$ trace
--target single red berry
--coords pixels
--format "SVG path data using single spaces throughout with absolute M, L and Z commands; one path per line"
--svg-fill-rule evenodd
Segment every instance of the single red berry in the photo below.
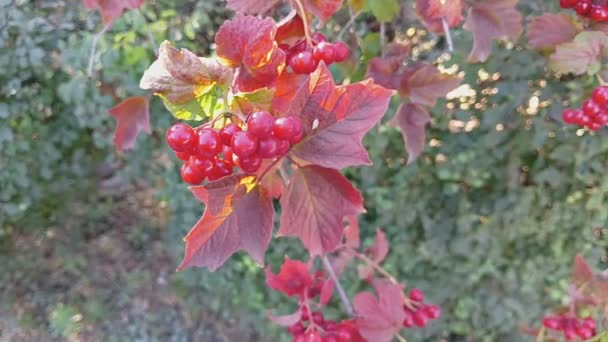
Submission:
M 337 330 L 338 326 L 338 325 L 335 321 L 331 320 L 326 320 L 322 325 L 323 329 L 326 331 L 333 331 Z
M 426 326 L 428 322 L 428 318 L 425 313 L 424 311 L 420 310 L 413 313 L 412 316 L 414 323 L 417 327 L 421 327 L 421 328 Z
M 296 74 L 309 74 L 316 70 L 317 64 L 315 60 L 311 51 L 302 51 L 292 56 L 289 61 L 289 65 Z
M 290 48 L 289 52 L 292 56 L 307 49 L 307 43 L 305 39 L 302 39 L 296 43 Z M 287 61 L 289 60 L 288 58 Z
M 305 328 L 301 322 L 299 322 L 291 326 L 289 326 L 287 330 L 293 335 L 299 335 L 305 332 Z
M 198 153 L 205 157 L 214 157 L 222 151 L 223 146 L 221 138 L 218 132 L 213 129 L 205 128 L 197 131 L 198 137 Z
M 591 99 L 590 99 L 583 101 L 582 109 L 585 115 L 590 116 L 588 117 L 593 117 L 597 115 L 601 112 L 601 108 L 600 105 Z
M 605 105 L 608 104 L 608 86 L 598 86 L 593 90 L 592 95 L 593 100 L 597 103 L 601 105 Z
M 190 165 L 190 164 L 187 160 L 182 166 L 180 172 L 182 180 L 187 183 L 193 185 L 197 185 L 204 181 L 204 175 Z
M 566 108 L 562 113 L 562 118 L 565 123 L 570 124 L 576 124 L 577 122 L 577 110 L 570 108 Z
M 338 62 L 342 62 L 348 58 L 350 54 L 350 50 L 348 46 L 344 43 L 340 41 L 333 43 L 334 56 L 333 57 L 334 61 Z
M 324 337 L 323 342 L 338 342 L 340 341 L 336 334 L 329 334 Z
M 604 125 L 599 123 L 595 121 L 591 121 L 588 126 L 590 130 L 595 131 L 597 131 L 601 129 Z
M 215 167 L 215 164 L 213 160 L 208 158 L 197 155 L 195 156 L 191 156 L 189 160 L 190 165 L 205 177 L 212 173 Z
M 404 320 L 403 318 L 402 325 L 406 328 L 410 328 L 414 326 L 415 324 L 413 320 L 413 316 L 411 312 L 405 311 L 404 316 Z
M 247 157 L 241 157 L 240 160 L 239 165 L 242 170 L 248 173 L 254 173 L 260 168 L 262 163 L 262 159 L 259 156 L 255 155 L 251 155 Z
M 334 48 L 332 44 L 326 42 L 322 42 L 313 48 L 313 55 L 316 61 L 318 62 L 323 61 L 328 65 L 334 62 Z
M 251 135 L 246 132 L 238 132 L 233 135 L 231 144 L 232 150 L 234 154 L 241 158 L 247 157 L 252 155 L 256 152 L 258 145 L 258 139 Z
M 342 326 L 337 330 L 336 334 L 338 338 L 339 342 L 350 342 L 351 340 L 352 335 L 350 330 L 348 327 Z
M 182 123 L 178 123 L 169 128 L 166 134 L 166 140 L 169 146 L 176 152 L 186 152 L 190 153 L 195 151 L 197 142 L 196 139 L 196 134 L 193 128 L 186 124 Z
M 574 124 L 578 125 L 582 125 L 582 122 L 586 119 L 584 119 L 586 116 L 581 109 L 576 109 L 573 121 L 574 119 Z
M 565 338 L 565 339 L 569 341 L 574 340 L 577 338 L 577 334 L 575 329 L 573 328 L 566 328 L 565 330 L 564 328 L 563 334 Z
M 232 148 L 228 145 L 224 145 L 222 151 L 223 159 L 227 160 L 232 162 L 233 158 L 233 153 Z
M 305 335 L 306 337 L 306 342 L 323 342 L 323 339 L 319 332 L 315 331 L 310 331 Z
M 425 298 L 423 291 L 417 288 L 413 288 L 410 292 L 409 294 L 409 298 L 414 301 L 416 302 L 420 302 L 424 301 L 424 296 Z
M 295 335 L 293 339 L 293 342 L 305 342 L 307 341 L 306 336 L 307 335 L 301 334 L 297 335 Z
M 302 306 L 301 309 L 301 320 L 304 321 L 308 321 L 310 319 L 310 315 L 307 307 L 306 306 Z
M 280 139 L 287 140 L 293 137 L 296 132 L 295 122 L 294 124 L 292 117 L 281 117 L 274 120 L 273 132 L 276 137 Z
M 278 156 L 279 148 L 279 144 L 280 140 L 273 136 L 264 139 L 260 139 L 257 151 L 258 155 L 263 158 L 272 158 Z
M 237 125 L 233 123 L 232 123 L 223 127 L 220 131 L 220 136 L 224 145 L 226 145 L 230 146 L 231 144 L 232 136 L 236 133 L 242 131 L 242 129 Z
M 265 111 L 259 111 L 251 114 L 248 119 L 247 124 L 247 129 L 249 133 L 259 138 L 264 138 L 268 137 L 272 133 L 274 124 L 274 117 L 269 113 Z
M 317 32 L 316 32 L 311 35 L 311 39 L 318 44 L 323 42 L 327 42 L 327 38 L 326 37 L 323 33 Z
M 578 0 L 560 0 L 560 7 L 566 9 L 574 7 L 577 4 Z
M 592 5 L 591 9 L 588 14 L 591 19 L 598 22 L 603 22 L 607 20 L 608 20 L 608 10 L 606 10 L 603 6 L 599 5 Z
M 574 9 L 579 15 L 586 16 L 589 11 L 590 11 L 591 7 L 591 0 L 579 0 L 573 7 Z
M 186 161 L 190 158 L 190 154 L 187 152 L 175 152 L 176 156 L 181 160 Z
M 433 320 L 438 319 L 441 315 L 441 308 L 437 305 L 434 304 L 424 305 L 423 309 L 425 312 L 428 318 Z
M 229 161 L 222 159 L 216 159 L 215 164 L 218 171 L 220 175 L 220 178 L 223 177 L 230 175 L 233 173 L 233 165 L 231 160 Z
M 322 325 L 324 322 L 324 315 L 320 312 L 313 312 L 312 315 L 312 320 L 315 324 L 320 325 Z
M 581 126 L 588 126 L 592 121 L 592 120 L 589 116 L 585 115 L 584 114 L 581 118 L 580 116 L 580 121 L 577 123 Z
M 594 330 L 582 325 L 583 326 L 579 326 L 576 328 L 576 332 L 579 337 L 585 340 L 592 338 L 595 334 Z
M 596 324 L 595 320 L 591 317 L 586 317 L 585 319 L 584 317 L 583 325 L 593 330 L 597 329 L 596 328 Z
M 302 139 L 304 135 L 304 131 L 303 127 L 302 122 L 299 118 L 294 117 L 290 117 L 293 123 L 294 127 L 294 134 L 289 138 L 290 144 L 294 145 L 300 142 Z
M 289 141 L 287 140 L 278 140 L 277 155 L 278 156 L 282 156 L 288 152 L 290 151 L 291 145 Z
M 546 328 L 550 329 L 555 330 L 560 330 L 564 327 L 562 325 L 562 321 L 559 317 L 553 316 L 548 316 L 544 318 L 543 319 L 542 323 Z

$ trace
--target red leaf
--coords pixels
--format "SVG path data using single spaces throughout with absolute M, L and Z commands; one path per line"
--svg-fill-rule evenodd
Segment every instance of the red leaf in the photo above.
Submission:
M 486 0 L 477 2 L 469 9 L 464 28 L 472 32 L 473 36 L 473 48 L 468 58 L 468 62 L 484 62 L 488 57 L 492 49 L 492 41 L 495 39 L 515 39 L 521 34 L 522 28 L 522 16 L 515 7 L 518 0 Z
M 345 216 L 358 214 L 364 212 L 362 195 L 345 177 L 335 170 L 314 165 L 310 165 L 298 169 L 291 179 L 286 192 L 281 199 L 282 214 L 280 227 L 278 235 L 283 236 L 297 236 L 312 255 L 321 255 L 334 250 L 340 243 L 343 232 L 343 227 L 342 223 Z
M 590 283 L 594 278 L 593 272 L 591 268 L 585 260 L 583 256 L 579 254 L 575 256 L 572 272 L 572 280 L 571 278 L 572 283 L 577 289 L 585 285 Z
M 356 321 L 359 331 L 363 337 L 370 341 L 379 342 L 388 342 L 392 340 L 393 336 L 401 330 L 404 317 L 402 288 L 398 285 L 393 284 L 383 280 L 375 279 L 374 286 L 378 297 L 369 292 L 364 292 L 357 294 L 354 298 L 354 306 L 356 311 L 359 316 Z
M 335 87 L 334 81 L 325 64 L 321 63 L 315 72 L 305 77 L 282 77 L 277 85 L 280 90 L 275 95 L 273 106 L 278 112 L 283 112 L 289 115 L 299 116 L 302 120 L 308 137 L 295 147 L 292 151 L 296 156 L 306 161 L 326 167 L 339 169 L 350 166 L 359 165 L 370 165 L 371 161 L 361 141 L 363 137 L 381 118 L 387 109 L 393 92 L 382 87 L 369 80 L 344 86 Z M 285 89 L 281 89 L 281 85 L 285 85 Z
M 244 14 L 263 14 L 267 12 L 281 0 L 227 0 L 227 7 L 232 10 Z
M 275 22 L 271 18 L 259 19 L 253 16 L 239 15 L 233 19 L 226 21 L 220 28 L 216 35 L 217 55 L 225 64 L 231 67 L 237 67 L 236 85 L 240 91 L 252 91 L 272 84 L 280 74 L 285 66 L 285 53 L 279 48 L 275 40 L 276 28 Z
M 319 301 L 320 306 L 325 306 L 331 300 L 334 290 L 334 284 L 333 279 L 329 278 L 324 281 L 322 286 Z
M 368 62 L 367 77 L 371 77 L 377 84 L 389 89 L 400 89 L 401 75 L 399 71 L 401 67 L 402 61 L 400 58 L 389 58 L 375 57 Z
M 359 248 L 360 244 L 360 231 L 358 218 L 355 216 L 347 216 L 345 221 L 348 221 L 348 224 L 345 228 L 344 237 L 345 241 L 345 245 L 351 248 L 355 249 Z
M 144 0 L 82 0 L 83 4 L 88 8 L 92 10 L 99 10 L 102 16 L 103 25 L 107 25 L 122 15 L 123 11 L 138 8 L 144 3 Z
M 279 291 L 288 296 L 295 296 L 304 295 L 306 290 L 312 285 L 313 280 L 309 273 L 309 268 L 308 264 L 296 260 L 292 260 L 286 256 L 278 274 L 274 275 L 268 267 L 266 270 L 266 281 L 268 286 L 274 290 Z
M 463 21 L 462 12 L 462 0 L 451 0 L 447 1 L 443 0 L 416 0 L 416 11 L 418 15 L 429 30 L 436 33 L 443 33 L 442 17 L 445 17 L 449 27 L 457 27 Z
M 376 237 L 372 245 L 366 249 L 366 253 L 376 264 L 380 264 L 384 260 L 387 255 L 389 250 L 389 245 L 385 234 L 381 229 L 377 229 L 376 233 Z M 374 270 L 372 266 L 368 265 L 361 265 L 358 269 L 358 274 L 361 279 L 370 279 L 374 274 Z
M 303 0 L 303 5 L 307 11 L 318 17 L 322 21 L 326 21 L 330 19 L 333 14 L 339 10 L 342 6 L 343 0 Z
M 136 140 L 141 131 L 151 134 L 151 130 L 149 120 L 149 97 L 132 97 L 123 101 L 108 111 L 110 115 L 114 117 L 117 121 L 114 137 L 114 142 L 116 149 L 120 151 L 124 150 L 131 149 L 135 146 Z
M 535 49 L 554 48 L 559 44 L 570 41 L 574 38 L 579 30 L 574 20 L 571 16 L 564 14 L 559 14 L 547 13 L 543 15 L 532 19 L 527 28 L 527 36 L 530 46 Z
M 297 310 L 297 311 L 291 314 L 279 316 L 274 316 L 270 310 L 267 314 L 268 318 L 274 323 L 280 326 L 284 327 L 288 327 L 293 325 L 299 322 L 301 318 L 302 314 L 300 309 Z
M 276 42 L 282 43 L 291 40 L 301 39 L 305 35 L 304 24 L 302 19 L 294 9 L 290 13 L 277 24 L 277 32 L 275 38 Z
M 418 63 L 406 69 L 402 77 L 400 90 L 401 96 L 407 96 L 411 102 L 429 107 L 434 106 L 438 98 L 444 97 L 449 92 L 457 87 L 461 82 L 461 78 L 456 75 L 452 75 L 441 73 L 434 65 L 423 63 Z
M 425 127 L 431 120 L 430 114 L 428 112 L 425 108 L 419 105 L 408 103 L 400 106 L 395 117 L 393 118 L 392 123 L 400 127 L 402 132 L 408 154 L 408 165 L 418 158 L 424 149 L 426 137 Z
M 158 59 L 145 71 L 140 81 L 140 88 L 150 90 L 165 95 L 169 101 L 176 104 L 185 103 L 209 91 L 214 84 L 229 85 L 232 81 L 232 71 L 214 59 L 199 57 L 187 49 L 178 49 L 172 46 L 170 42 L 165 41 L 160 45 Z
M 271 197 L 267 194 L 265 190 L 256 184 L 254 178 L 234 175 L 202 186 L 195 186 L 190 188 L 197 199 L 207 205 L 202 218 L 198 221 L 185 238 L 186 244 L 186 250 L 184 258 L 178 270 L 192 266 L 207 267 L 212 271 L 218 268 L 233 254 L 239 250 L 245 250 L 261 266 L 264 262 L 264 255 L 270 241 L 273 225 L 274 210 Z

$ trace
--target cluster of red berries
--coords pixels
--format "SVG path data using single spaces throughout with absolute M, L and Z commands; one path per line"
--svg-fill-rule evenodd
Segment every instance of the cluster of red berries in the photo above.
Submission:
M 560 7 L 566 9 L 572 8 L 575 12 L 581 16 L 586 17 L 598 22 L 603 22 L 608 21 L 608 5 L 604 4 L 599 4 L 595 3 L 591 0 L 560 0 Z
M 587 127 L 595 132 L 608 124 L 608 86 L 599 86 L 593 90 L 592 97 L 584 101 L 582 107 L 579 109 L 568 108 L 563 111 L 562 116 L 563 119 L 567 124 L 576 125 L 583 127 Z
M 337 322 L 332 320 L 325 320 L 324 316 L 320 311 L 309 313 L 305 306 L 301 308 L 302 315 L 300 321 L 286 329 L 292 334 L 294 342 L 363 342 L 365 341 L 359 334 L 353 320 L 345 320 L 341 322 Z
M 562 332 L 566 340 L 571 341 L 579 338 L 585 340 L 589 339 L 596 335 L 596 323 L 593 318 L 589 317 L 583 319 L 567 314 L 554 316 L 546 316 L 543 320 L 543 325 L 548 329 Z
M 292 46 L 285 44 L 281 44 L 280 48 L 284 50 L 286 54 L 287 65 L 290 66 L 294 73 L 301 74 L 309 74 L 316 70 L 318 64 L 322 61 L 329 65 L 335 62 L 341 62 L 345 60 L 349 57 L 350 53 L 348 46 L 344 43 L 339 41 L 334 43 L 329 43 L 324 35 L 320 33 L 316 33 L 311 36 L 312 47 L 308 45 L 306 40 L 300 40 Z
M 218 130 L 212 127 L 193 128 L 187 124 L 181 123 L 175 124 L 167 131 L 166 138 L 168 144 L 184 162 L 181 168 L 181 177 L 187 183 L 195 185 L 202 183 L 206 179 L 213 181 L 232 174 L 235 166 L 247 173 L 254 173 L 259 170 L 264 158 L 274 158 L 282 156 L 290 150 L 291 146 L 299 142 L 303 137 L 304 132 L 301 120 L 295 117 L 283 117 L 275 118 L 269 112 L 259 111 L 249 115 L 246 125 L 246 131 L 234 123 L 229 124 Z
M 415 327 L 424 328 L 429 322 L 429 321 L 438 319 L 441 315 L 441 309 L 438 305 L 432 304 L 424 303 L 424 292 L 419 289 L 415 288 L 410 291 L 408 303 L 403 305 L 405 314 L 403 322 L 403 326 L 406 328 L 411 328 Z

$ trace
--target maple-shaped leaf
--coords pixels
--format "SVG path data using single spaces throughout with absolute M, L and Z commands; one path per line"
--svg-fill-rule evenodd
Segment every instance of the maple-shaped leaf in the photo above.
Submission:
M 444 17 L 450 28 L 460 25 L 463 19 L 462 13 L 463 9 L 462 4 L 462 0 L 451 0 L 447 1 L 443 0 L 416 0 L 416 10 L 417 14 L 422 20 L 426 27 L 431 31 L 437 33 L 444 33 L 442 19 Z
M 315 72 L 304 77 L 282 76 L 277 85 L 273 107 L 278 112 L 300 117 L 303 123 L 307 137 L 292 149 L 292 153 L 303 160 L 326 167 L 339 169 L 350 166 L 371 164 L 368 154 L 362 144 L 362 138 L 381 118 L 387 109 L 390 99 L 394 92 L 374 83 L 369 79 L 358 83 L 336 87 L 333 79 L 325 64 L 321 63 Z
M 376 342 L 390 342 L 395 334 L 401 330 L 404 317 L 402 287 L 384 280 L 376 279 L 373 282 L 377 296 L 369 292 L 361 292 L 354 297 L 353 303 L 358 316 L 356 320 L 358 330 L 365 339 Z
M 344 229 L 342 223 L 345 216 L 358 214 L 364 212 L 363 199 L 359 191 L 341 174 L 336 170 L 314 165 L 310 165 L 298 169 L 292 177 L 287 188 L 280 201 L 282 209 L 280 227 L 278 235 L 283 236 L 297 236 L 312 255 L 321 255 L 333 251 L 340 243 Z
M 440 72 L 433 64 L 419 63 L 406 69 L 402 77 L 399 90 L 401 95 L 405 97 L 409 97 L 410 101 L 416 104 L 433 107 L 438 99 L 444 97 L 452 90 L 460 85 L 462 79 L 456 75 L 451 75 Z
M 301 309 L 298 309 L 298 310 L 291 314 L 276 316 L 270 311 L 267 314 L 268 318 L 274 323 L 280 326 L 284 327 L 288 327 L 293 325 L 297 323 L 301 320 L 302 314 Z
M 216 84 L 225 86 L 230 84 L 233 76 L 231 70 L 220 63 L 215 59 L 199 57 L 187 49 L 178 49 L 172 46 L 170 42 L 165 41 L 160 45 L 158 59 L 145 71 L 140 81 L 140 88 L 153 91 L 163 95 L 174 104 L 181 104 L 186 103 L 206 93 Z
M 342 6 L 344 0 L 303 0 L 302 3 L 306 11 L 310 12 L 317 17 L 322 21 L 326 21 L 330 19 L 334 13 L 338 11 Z
M 253 176 L 233 175 L 205 185 L 189 187 L 198 200 L 206 204 L 205 212 L 201 218 L 190 231 L 184 239 L 186 243 L 185 255 L 178 271 L 191 266 L 208 267 L 212 272 L 218 268 L 233 254 L 239 250 L 245 250 L 258 264 L 263 265 L 265 252 L 270 242 L 273 226 L 274 209 L 271 198 L 262 187 L 257 184 Z
M 269 267 L 266 270 L 266 282 L 268 286 L 274 290 L 281 292 L 288 296 L 304 296 L 306 292 L 313 282 L 313 280 L 309 272 L 309 266 L 304 262 L 293 260 L 286 256 L 278 274 L 273 274 Z
M 401 60 L 397 58 L 390 58 L 376 57 L 369 60 L 366 77 L 370 77 L 378 84 L 389 89 L 399 89 L 401 81 L 400 69 L 402 64 Z
M 577 288 L 587 285 L 594 279 L 594 274 L 591 268 L 586 261 L 583 256 L 579 254 L 575 256 L 572 272 L 571 281 L 573 285 Z
M 485 0 L 476 2 L 469 8 L 467 17 L 464 26 L 465 29 L 472 32 L 473 36 L 473 48 L 468 57 L 468 62 L 484 62 L 489 56 L 491 52 L 493 40 L 498 39 L 504 40 L 509 39 L 514 40 L 522 33 L 522 16 L 516 8 L 517 0 Z
M 575 20 L 570 15 L 562 14 L 547 13 L 543 15 L 533 18 L 527 26 L 527 36 L 530 46 L 536 49 L 553 49 L 556 45 L 570 41 L 575 37 L 579 30 Z
M 601 61 L 604 56 L 608 56 L 608 37 L 604 32 L 594 31 L 584 31 L 575 36 L 574 41 L 561 44 L 557 46 L 555 51 L 550 57 L 550 65 L 553 71 L 561 73 L 573 73 L 578 75 L 583 74 L 591 70 L 599 70 L 601 66 Z
M 430 114 L 425 107 L 410 103 L 400 105 L 395 116 L 392 120 L 392 124 L 398 126 L 401 130 L 405 143 L 406 148 L 408 155 L 408 159 L 407 163 L 410 164 L 418 158 L 424 149 L 426 138 L 426 126 L 431 120 Z
M 144 0 L 82 0 L 83 4 L 89 9 L 94 10 L 99 10 L 102 16 L 103 25 L 107 25 L 122 15 L 125 10 L 135 9 L 140 7 L 144 2 Z
M 237 67 L 236 80 L 236 86 L 240 91 L 249 92 L 271 85 L 281 73 L 285 66 L 285 53 L 279 48 L 275 38 L 277 28 L 275 22 L 270 18 L 260 19 L 253 16 L 239 15 L 232 20 L 228 20 L 221 26 L 216 35 L 217 55 L 228 67 Z
M 137 137 L 143 131 L 150 135 L 151 133 L 149 114 L 149 97 L 144 97 L 139 96 L 135 97 L 131 97 L 123 101 L 114 107 L 108 110 L 109 114 L 116 119 L 116 127 L 113 141 L 117 150 L 123 150 L 132 149 L 135 145 Z
M 386 257 L 388 253 L 389 249 L 389 244 L 383 231 L 377 228 L 376 232 L 376 236 L 374 242 L 371 246 L 366 249 L 366 255 L 377 264 L 381 264 Z M 374 268 L 370 265 L 363 265 L 358 268 L 358 274 L 361 279 L 371 279 L 374 274 Z
M 280 2 L 280 0 L 227 0 L 227 7 L 232 10 L 244 14 L 263 14 L 267 12 Z

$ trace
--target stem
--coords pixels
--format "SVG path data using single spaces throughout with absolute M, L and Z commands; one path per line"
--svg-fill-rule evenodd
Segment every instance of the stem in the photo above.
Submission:
M 385 47 L 386 45 L 386 26 L 384 22 L 383 21 L 380 25 L 380 41 L 381 57 L 384 58 L 386 49 Z
M 381 274 L 394 284 L 399 284 L 399 282 L 387 271 L 382 267 L 362 253 L 354 252 L 353 250 L 355 257 L 356 257 L 367 263 L 367 264 L 371 266 Z
M 93 66 L 96 54 L 97 45 L 98 45 L 100 40 L 105 33 L 110 27 L 112 23 L 108 24 L 102 28 L 102 30 L 95 34 L 93 38 L 90 54 L 89 59 L 87 70 L 87 76 L 91 78 L 93 71 Z
M 279 173 L 282 180 L 285 186 L 287 187 L 289 183 L 289 176 L 287 172 L 284 168 L 285 167 L 280 167 L 279 169 Z
M 447 21 L 445 17 L 445 16 L 441 18 L 441 20 L 448 47 L 448 51 L 452 53 L 454 49 L 453 42 L 450 29 Z
M 336 37 L 336 40 L 342 40 L 342 38 L 346 32 L 350 29 L 351 29 L 354 24 L 356 19 L 363 11 L 361 10 L 353 14 L 352 9 L 349 8 L 350 15 L 350 19 L 349 20 L 344 26 L 341 30 Z
M 398 333 L 394 336 L 396 337 L 398 341 L 403 342 L 407 342 L 407 340 L 399 334 Z
M 354 313 L 352 305 L 344 289 L 341 284 L 329 259 L 326 255 L 322 257 L 323 264 L 329 275 L 331 279 L 332 279 L 337 290 L 340 298 L 346 311 L 349 316 L 354 316 Z
M 308 25 L 308 22 L 305 10 L 302 4 L 301 0 L 294 0 L 300 12 L 304 28 L 304 31 L 307 44 L 310 48 L 312 45 L 312 41 Z

